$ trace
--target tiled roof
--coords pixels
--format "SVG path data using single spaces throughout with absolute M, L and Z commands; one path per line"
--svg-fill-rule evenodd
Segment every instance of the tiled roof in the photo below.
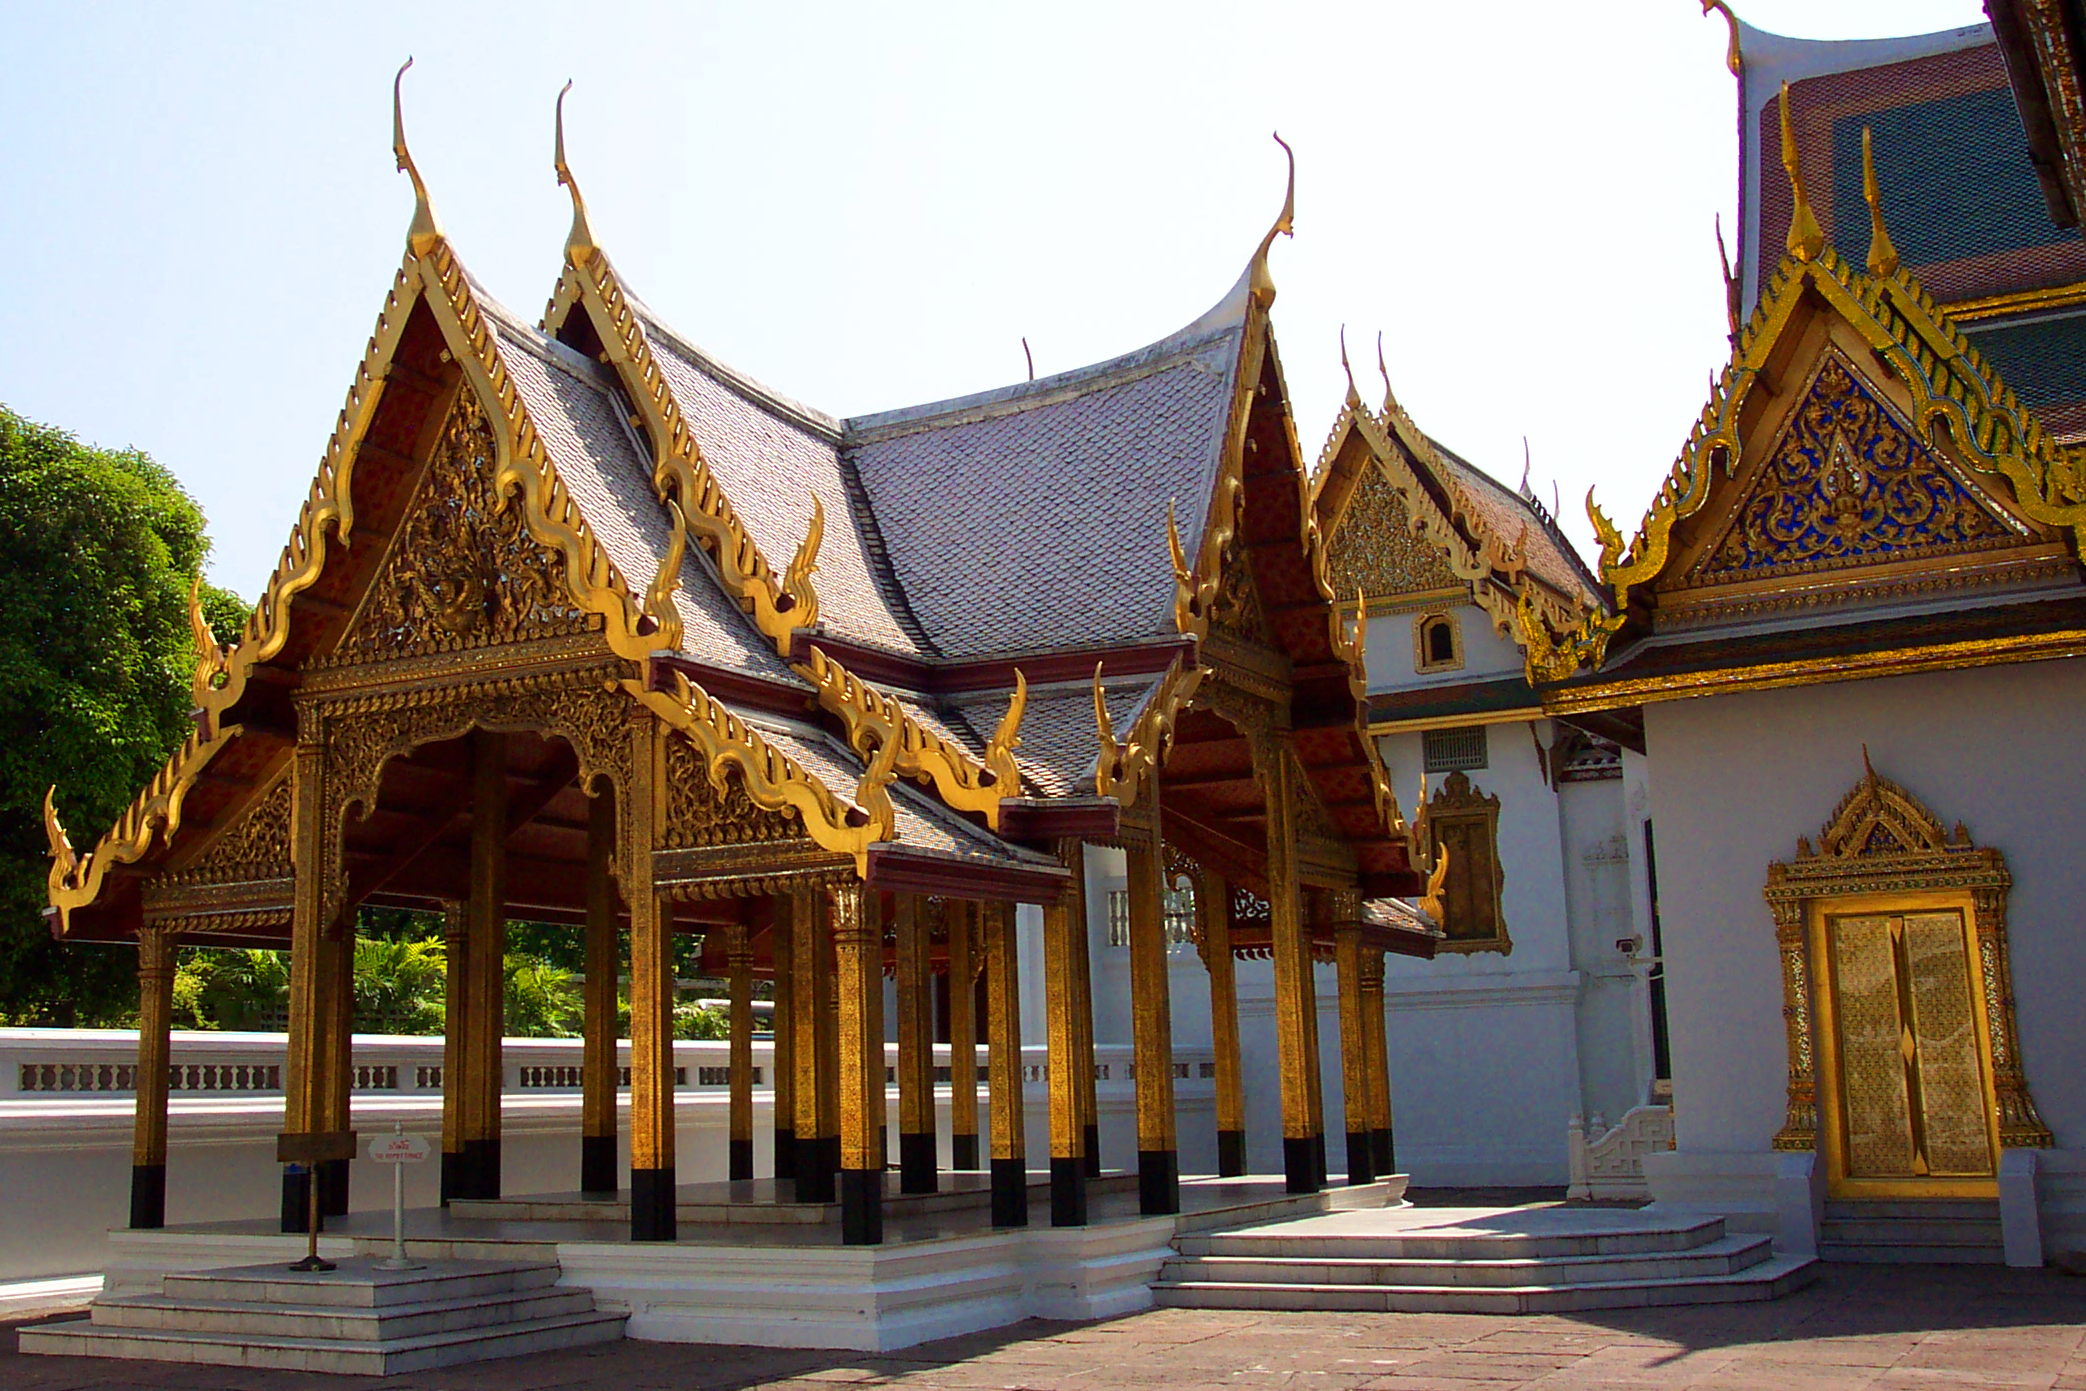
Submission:
M 667 517 L 651 487 L 649 459 L 626 423 L 606 370 L 537 330 L 521 324 L 480 290 L 479 299 L 496 334 L 513 380 L 564 481 L 588 523 L 635 594 L 641 595 L 656 575 L 669 542 Z M 724 591 L 698 547 L 689 546 L 675 603 L 684 623 L 682 650 L 696 660 L 787 684 L 803 686 Z
M 1106 363 L 978 396 L 846 422 L 843 457 L 856 469 L 912 612 L 936 651 L 958 657 L 1130 640 L 1172 632 L 1173 573 L 1164 539 L 1167 505 L 1174 503 L 1183 536 L 1198 535 L 1223 444 L 1243 323 L 1228 303 L 1177 335 Z
M 771 392 L 723 366 L 646 313 L 644 322 L 664 373 L 706 461 L 717 476 L 740 519 L 778 572 L 792 558 L 810 526 L 814 494 L 823 503 L 825 531 L 814 580 L 824 626 L 837 636 L 915 656 L 929 653 L 878 555 L 874 524 L 839 449 L 839 422 Z
M 1527 571 L 1562 595 L 1576 597 L 1598 606 L 1601 590 L 1580 556 L 1559 531 L 1554 521 L 1536 504 L 1512 490 L 1438 442 L 1434 442 L 1465 504 L 1478 515 L 1476 519 L 1504 544 L 1512 548 L 1525 533 Z

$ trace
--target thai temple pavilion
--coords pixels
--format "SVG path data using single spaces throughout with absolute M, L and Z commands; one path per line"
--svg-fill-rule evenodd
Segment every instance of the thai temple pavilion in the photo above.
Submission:
M 443 233 L 402 136 L 395 149 L 417 197 L 406 253 L 281 561 L 237 643 L 220 649 L 199 622 L 195 731 L 107 834 L 77 854 L 51 810 L 53 928 L 67 941 L 137 943 L 142 1001 L 132 1225 L 163 1221 L 170 976 L 177 944 L 289 946 L 285 1223 L 303 1223 L 302 1163 L 316 1167 L 316 1209 L 347 1211 L 353 922 L 362 904 L 443 911 L 450 941 L 442 1148 L 444 1197 L 500 1195 L 501 946 L 508 917 L 577 926 L 586 944 L 583 1187 L 616 1190 L 616 976 L 630 979 L 630 1235 L 675 1236 L 671 937 L 694 932 L 732 987 L 731 1174 L 753 1176 L 752 982 L 773 982 L 777 1169 L 803 1201 L 841 1201 L 847 1241 L 880 1241 L 885 1167 L 884 976 L 895 973 L 902 1189 L 936 1185 L 929 999 L 945 974 L 953 1042 L 988 1041 L 993 1219 L 1026 1221 L 1014 905 L 1041 905 L 1048 1019 L 1051 1221 L 1078 1225 L 1097 1158 L 1082 853 L 1096 843 L 1128 855 L 1140 1207 L 1165 1214 L 1179 1203 L 1163 889 L 1185 862 L 1221 902 L 1265 902 L 1264 914 L 1205 913 L 1207 933 L 1274 960 L 1287 1187 L 1312 1192 L 1327 1180 L 1312 961 L 1337 962 L 1350 1182 L 1390 1166 L 1381 954 L 1431 952 L 1434 936 L 1370 901 L 1424 892 L 1380 758 L 1365 732 L 1361 641 L 1336 606 L 1269 324 L 1268 246 L 1290 226 L 1287 204 L 1229 295 L 1177 334 L 1105 363 L 948 402 L 840 421 L 762 387 L 690 344 L 641 303 L 596 240 L 562 148 L 555 167 L 574 209 L 561 275 L 536 326 L 491 300 Z M 958 1066 L 954 1163 L 978 1168 L 975 1080 Z M 1241 1092 L 1235 1024 L 1218 1057 L 1220 1094 Z M 971 1017 L 973 976 L 983 975 L 986 1019 Z

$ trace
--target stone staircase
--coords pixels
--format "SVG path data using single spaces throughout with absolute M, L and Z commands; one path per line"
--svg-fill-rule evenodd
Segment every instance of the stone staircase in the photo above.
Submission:
M 591 1291 L 558 1286 L 559 1266 L 434 1260 L 413 1271 L 389 1271 L 366 1256 L 341 1259 L 335 1272 L 300 1273 L 277 1264 L 165 1275 L 160 1292 L 105 1295 L 94 1301 L 87 1316 L 22 1328 L 19 1337 L 23 1353 L 106 1357 L 349 1374 L 384 1375 L 621 1339 L 626 1316 L 597 1312 Z
M 2004 1264 L 2004 1249 L 1999 1207 L 1997 1200 L 1932 1200 L 1876 1201 L 1833 1200 L 1826 1203 L 1820 1234 L 1819 1258 L 1836 1262 L 1910 1262 L 1964 1264 Z
M 1180 1238 L 1153 1289 L 1164 1306 L 1272 1310 L 1531 1313 L 1772 1299 L 1810 1282 L 1816 1274 L 1812 1258 L 1775 1256 L 1767 1236 L 1728 1236 L 1720 1219 L 1653 1218 L 1631 1211 L 1548 1208 L 1492 1210 L 1402 1208 L 1322 1217 Z

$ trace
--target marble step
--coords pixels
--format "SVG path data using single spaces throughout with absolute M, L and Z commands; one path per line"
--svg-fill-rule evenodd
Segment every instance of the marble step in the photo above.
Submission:
M 1281 1284 L 1489 1288 L 1572 1285 L 1685 1279 L 1733 1274 L 1772 1259 L 1772 1239 L 1762 1236 L 1731 1237 L 1680 1252 L 1497 1260 L 1400 1260 L 1209 1256 L 1174 1258 L 1163 1267 L 1160 1279 L 1179 1282 L 1276 1285 Z
M 1493 1287 L 1442 1285 L 1388 1286 L 1161 1280 L 1154 1285 L 1155 1301 L 1165 1307 L 1341 1312 L 1484 1313 L 1511 1314 L 1572 1312 L 1582 1310 L 1771 1300 L 1808 1284 L 1817 1277 L 1816 1261 L 1811 1257 L 1775 1256 L 1737 1272 L 1672 1280 L 1648 1279 Z
M 1683 1252 L 1709 1246 L 1726 1238 L 1721 1218 L 1650 1229 L 1640 1226 L 1551 1233 L 1491 1233 L 1438 1228 L 1408 1233 L 1289 1235 L 1276 1228 L 1253 1231 L 1180 1236 L 1174 1244 L 1183 1256 L 1216 1256 L 1339 1259 L 1485 1261 L 1627 1256 Z
M 2003 1243 L 1995 1237 L 1990 1243 L 1927 1244 L 1903 1241 L 1875 1242 L 1851 1242 L 1821 1239 L 1819 1243 L 1819 1259 L 1842 1263 L 1890 1263 L 2001 1265 L 2005 1263 Z
M 481 1328 L 487 1329 L 594 1311 L 593 1295 L 588 1290 L 546 1286 L 538 1288 L 377 1307 L 334 1305 L 299 1306 L 267 1301 L 204 1300 L 171 1295 L 136 1295 L 102 1298 L 93 1304 L 90 1317 L 96 1327 L 269 1337 L 311 1338 L 366 1343 Z
M 384 1271 L 369 1256 L 342 1260 L 336 1272 L 292 1272 L 281 1264 L 165 1274 L 162 1291 L 171 1298 L 198 1301 L 376 1308 L 441 1300 L 462 1300 L 554 1285 L 561 1272 L 555 1263 L 432 1262 L 416 1271 Z
M 1827 1222 L 1852 1219 L 1910 1219 L 1973 1220 L 1997 1224 L 2000 1220 L 2000 1208 L 1997 1199 L 1941 1200 L 1881 1200 L 1850 1199 L 1826 1201 L 1823 1217 Z
M 116 1358 L 358 1375 L 391 1375 L 486 1359 L 517 1356 L 621 1339 L 627 1316 L 588 1311 L 498 1325 L 370 1342 L 308 1337 L 277 1337 L 104 1327 L 83 1318 L 22 1328 L 18 1334 L 20 1350 L 26 1353 Z
M 1961 1264 L 2004 1264 L 2004 1245 L 1995 1202 L 1854 1202 L 1829 1204 L 1820 1229 L 1819 1255 L 1829 1261 L 1877 1263 L 1898 1262 Z

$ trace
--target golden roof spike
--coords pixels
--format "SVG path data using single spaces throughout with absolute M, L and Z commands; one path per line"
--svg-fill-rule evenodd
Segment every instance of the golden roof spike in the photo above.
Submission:
M 1288 165 L 1285 199 L 1281 211 L 1261 241 L 1249 266 L 1249 283 L 1251 296 L 1264 309 L 1271 305 L 1276 295 L 1276 289 L 1267 266 L 1268 254 L 1276 235 L 1293 235 L 1295 172 L 1294 151 L 1276 132 L 1272 137 L 1284 150 Z
M 1871 129 L 1865 124 L 1862 135 L 1864 196 L 1869 208 L 1871 221 L 1871 237 L 1867 261 L 1868 270 L 1876 276 L 1889 276 L 1897 271 L 1900 258 L 1886 228 L 1873 158 Z
M 1383 350 L 1383 334 L 1380 329 L 1376 336 L 1376 354 L 1379 373 L 1384 385 L 1384 395 L 1382 409 L 1383 414 L 1389 414 L 1396 406 L 1395 396 L 1388 373 Z
M 1339 331 L 1340 360 L 1346 379 L 1346 405 L 1351 408 L 1360 408 L 1361 402 L 1350 363 L 1345 340 L 1345 325 L 1341 324 Z
M 566 245 L 567 254 L 576 265 L 584 265 L 598 249 L 588 221 L 584 200 L 566 160 L 563 114 L 563 101 L 574 85 L 569 78 L 557 97 L 555 108 L 554 168 L 558 183 L 568 189 L 573 207 L 573 218 Z
M 402 78 L 415 61 L 409 56 L 394 77 L 394 120 L 393 147 L 397 170 L 408 174 L 416 195 L 415 213 L 409 229 L 409 246 L 416 256 L 425 255 L 443 235 L 433 210 L 426 186 L 412 158 L 405 140 L 402 113 Z
M 1797 148 L 1791 117 L 1789 85 L 1786 81 L 1781 86 L 1780 113 L 1782 160 L 1793 196 L 1793 209 L 1787 237 L 1787 251 L 1801 261 L 1813 261 L 1825 248 L 1825 236 L 1809 204 L 1800 177 Z
M 1740 33 L 1739 22 L 1726 0 L 1700 0 L 1702 12 L 1705 17 L 1714 12 L 1721 15 L 1727 25 L 1728 35 L 1726 61 L 1727 68 L 1735 76 L 1742 74 L 1742 57 L 1740 47 Z

